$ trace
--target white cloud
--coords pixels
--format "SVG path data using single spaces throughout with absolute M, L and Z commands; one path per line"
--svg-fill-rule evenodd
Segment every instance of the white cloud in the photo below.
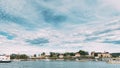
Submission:
M 26 53 L 30 54 L 30 52 L 34 52 L 32 54 L 44 51 L 47 52 L 54 51 L 58 52 L 75 51 L 79 51 L 77 50 L 81 49 L 89 51 L 106 51 L 115 52 L 119 52 L 119 49 L 118 49 L 120 46 L 116 45 L 118 44 L 114 44 L 108 43 L 110 44 L 105 43 L 101 43 L 106 39 L 115 40 L 119 40 L 119 30 L 114 30 L 115 29 L 119 28 L 119 21 L 115 21 L 115 24 L 113 20 L 113 22 L 109 23 L 109 21 L 107 21 L 108 24 L 107 24 L 103 22 L 98 23 L 94 23 L 88 24 L 92 26 L 86 26 L 87 24 L 80 27 L 78 26 L 79 27 L 74 26 L 74 29 L 70 30 L 71 31 L 64 32 L 61 30 L 56 30 L 51 28 L 41 29 L 33 31 L 29 31 L 25 30 L 22 28 L 18 28 L 16 27 L 21 27 L 13 24 L 10 25 L 13 27 L 11 27 L 7 25 L 2 25 L 10 28 L 12 29 L 2 28 L 1 29 L 2 31 L 6 31 L 13 34 L 14 35 L 16 35 L 16 37 L 15 39 L 10 41 L 4 37 L 2 35 L 0 38 L 2 38 L 0 41 L 2 42 L 0 48 L 1 53 Z M 26 39 L 34 39 L 38 38 L 41 37 L 48 38 L 50 42 L 47 46 L 48 47 L 32 46 L 25 42 Z M 110 29 L 114 31 L 112 31 L 108 33 L 98 35 L 94 35 L 94 32 L 97 32 L 107 30 L 105 29 Z M 99 39 L 89 42 L 85 42 L 84 40 L 91 37 L 98 37 Z M 107 27 L 107 25 L 112 23 L 114 24 L 109 26 L 111 27 Z M 93 27 L 92 24 L 94 25 L 98 25 L 98 27 Z M 113 35 L 114 36 L 109 36 L 109 35 Z M 88 35 L 90 36 L 85 36 Z M 17 29 L 14 29 L 15 28 Z M 65 43 L 66 42 L 68 43 Z
M 106 5 L 110 5 L 112 7 L 118 9 L 116 10 L 120 10 L 120 6 L 119 8 L 120 4 L 119 5 L 120 1 L 120 0 L 103 0 L 103 1 Z
M 60 5 L 59 5 L 54 2 L 54 4 L 42 2 L 39 1 L 41 5 L 45 7 L 56 11 L 56 15 L 58 13 L 62 13 L 68 16 L 68 17 L 70 21 L 68 21 L 62 24 L 62 26 L 58 26 L 61 28 L 56 28 L 52 26 L 45 25 L 44 28 L 37 28 L 32 30 L 28 30 L 24 29 L 24 27 L 19 25 L 12 22 L 7 23 L 7 21 L 1 21 L 0 19 L 0 31 L 5 31 L 16 36 L 16 38 L 12 40 L 8 40 L 6 37 L 0 36 L 0 52 L 5 53 L 31 53 L 32 51 L 32 54 L 37 53 L 39 53 L 43 51 L 47 52 L 54 51 L 58 52 L 75 51 L 81 49 L 89 51 L 105 51 L 116 52 L 120 52 L 118 44 L 107 43 L 103 43 L 106 39 L 113 40 L 120 40 L 120 30 L 116 30 L 114 29 L 120 28 L 120 17 L 118 16 L 112 17 L 114 16 L 109 16 L 109 14 L 112 14 L 112 12 L 108 13 L 108 16 L 107 18 L 106 15 L 105 15 L 108 11 L 106 7 L 112 7 L 118 10 L 120 9 L 119 0 L 103 0 L 104 4 L 102 4 L 93 9 L 94 8 L 91 8 L 84 3 L 83 4 L 83 0 L 77 0 L 73 2 L 72 0 L 66 0 L 62 1 L 59 2 L 61 2 Z M 23 17 L 28 20 L 33 21 L 31 22 L 38 25 L 35 26 L 41 26 L 41 25 L 43 22 L 41 20 L 41 15 L 37 15 L 37 11 L 32 7 L 29 5 L 27 5 L 28 10 L 23 11 L 24 7 L 26 8 L 25 3 L 26 5 L 26 1 L 23 0 L 21 1 L 14 0 L 14 2 L 9 0 L 1 0 L 0 3 L 1 1 L 0 5 L 5 9 L 6 12 L 11 14 L 16 15 Z M 32 40 L 37 38 L 47 38 L 49 41 L 50 42 L 46 45 L 42 47 L 35 45 L 31 45 L 26 42 L 24 42 L 28 39 Z M 78 21 L 82 18 L 78 16 L 81 14 L 83 14 L 79 11 L 84 10 L 90 11 L 90 13 L 87 13 L 86 11 L 85 15 L 88 15 L 88 18 L 95 17 L 95 20 L 93 21 L 89 21 L 86 23 L 82 23 L 81 25 L 81 21 Z M 93 37 L 97 37 L 99 38 L 94 40 L 88 41 L 84 41 L 89 38 L 95 38 Z M 109 29 L 111 31 L 107 33 L 102 33 L 100 34 L 98 33 Z M 106 9 L 106 13 L 103 12 L 102 9 Z M 35 20 L 38 19 L 38 21 L 40 21 L 40 23 Z M 16 7 L 13 6 L 17 5 L 16 6 Z M 57 6 L 57 7 L 55 6 L 56 4 Z M 38 17 L 39 17 L 40 17 L 39 20 Z M 94 34 L 97 33 L 99 34 Z M 67 2 L 67 6 L 66 4 Z
M 88 42 L 90 43 L 83 43 L 84 47 L 81 49 L 84 49 L 90 51 L 105 52 L 103 51 L 114 52 L 119 52 L 120 50 L 119 51 L 120 46 L 116 46 L 112 44 L 102 43 Z M 89 45 L 89 46 L 88 47 L 88 45 Z

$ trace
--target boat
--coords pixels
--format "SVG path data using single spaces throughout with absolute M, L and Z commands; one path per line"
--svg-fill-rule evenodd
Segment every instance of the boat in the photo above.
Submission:
M 0 59 L 0 63 L 10 63 L 12 61 L 1 61 Z
M 97 62 L 99 58 L 100 57 L 95 57 L 94 61 L 96 61 Z
M 79 59 L 75 59 L 75 61 L 79 61 Z
M 5 55 L 0 55 L 0 63 L 10 63 L 11 62 L 10 57 L 11 56 L 7 55 L 3 54 Z
M 46 56 L 44 61 L 49 61 L 51 60 L 47 57 Z
M 45 59 L 45 61 L 50 61 L 50 59 Z

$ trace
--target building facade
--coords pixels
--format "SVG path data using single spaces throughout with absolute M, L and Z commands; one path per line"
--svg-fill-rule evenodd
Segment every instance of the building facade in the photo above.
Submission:
M 91 56 L 94 57 L 104 58 L 108 58 L 112 57 L 110 53 L 108 52 L 102 52 L 104 53 L 100 52 L 91 52 Z
M 80 53 L 76 53 L 75 56 L 76 57 L 80 57 L 81 56 Z
M 58 57 L 62 59 L 63 57 L 64 59 L 64 55 L 62 54 L 61 53 Z

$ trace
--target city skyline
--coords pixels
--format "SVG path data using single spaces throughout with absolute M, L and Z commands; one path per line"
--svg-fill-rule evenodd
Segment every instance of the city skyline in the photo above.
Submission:
M 120 52 L 120 9 L 119 5 L 120 1 L 118 0 L 94 0 L 96 1 L 88 0 L 38 0 L 11 0 L 13 1 L 7 0 L 0 0 L 0 52 L 3 53 L 25 53 L 29 54 L 32 53 L 32 54 L 36 53 L 45 52 L 75 52 L 79 50 L 83 50 L 91 52 L 92 51 L 105 52 L 103 51 L 110 52 Z

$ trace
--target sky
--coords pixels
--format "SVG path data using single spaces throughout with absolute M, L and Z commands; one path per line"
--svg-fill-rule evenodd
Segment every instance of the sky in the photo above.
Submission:
M 24 0 L 0 0 L 0 52 L 5 54 L 18 53 L 32 54 L 46 52 L 76 52 L 80 50 L 84 50 L 89 52 L 93 51 L 102 52 L 106 51 L 109 52 L 120 52 L 120 4 L 120 0 L 73 0 Z

